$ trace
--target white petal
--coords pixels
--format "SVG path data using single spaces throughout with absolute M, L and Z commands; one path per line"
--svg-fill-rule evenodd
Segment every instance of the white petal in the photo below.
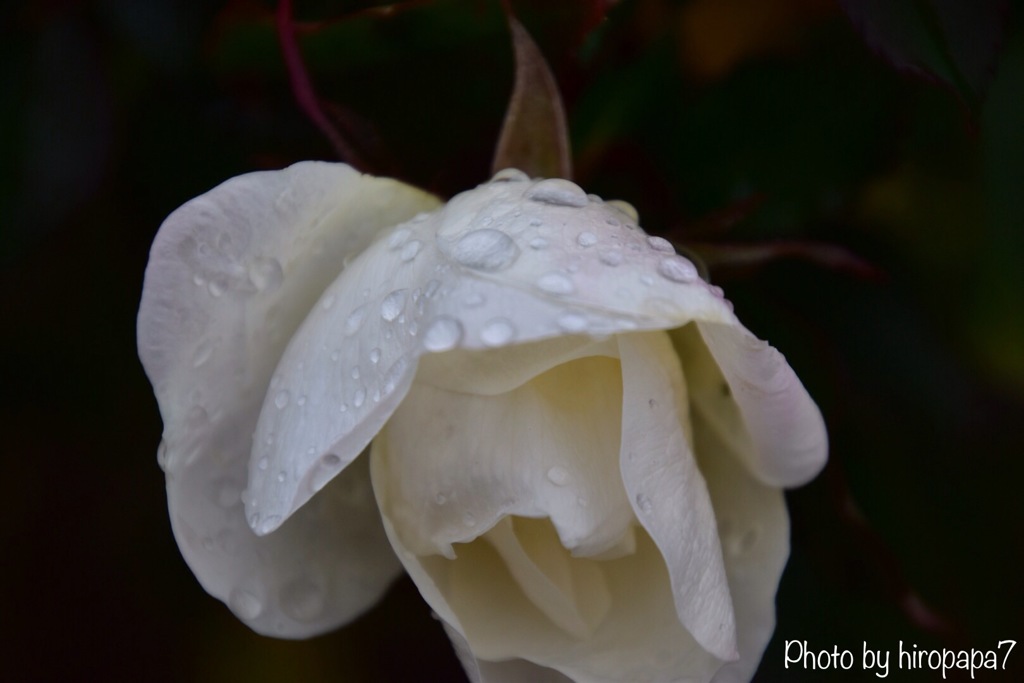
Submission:
M 495 396 L 480 396 L 446 391 L 416 382 L 386 428 L 387 448 L 376 451 L 377 465 L 386 474 L 376 485 L 386 487 L 390 506 L 387 511 L 407 546 L 420 554 L 437 553 L 453 557 L 451 544 L 469 541 L 484 533 L 505 516 L 551 517 L 564 545 L 578 555 L 602 554 L 618 546 L 634 519 L 618 472 L 618 455 L 621 384 L 618 361 L 609 357 L 589 357 L 566 363 L 548 371 L 508 393 Z
M 371 513 L 373 503 L 363 493 L 365 476 L 356 472 L 321 504 L 325 511 L 342 505 L 348 519 L 319 519 L 315 510 L 283 529 L 274 539 L 258 539 L 248 529 L 239 493 L 245 484 L 253 431 L 272 370 L 296 327 L 345 259 L 365 248 L 378 230 L 437 204 L 436 199 L 398 182 L 362 176 L 345 165 L 309 162 L 276 172 L 255 173 L 235 178 L 182 206 L 165 221 L 152 247 L 138 319 L 139 354 L 158 398 L 165 426 L 161 462 L 167 473 L 169 506 L 174 530 L 186 560 L 208 592 L 232 605 L 242 619 L 261 632 L 297 637 L 322 632 L 354 617 L 378 596 L 394 575 L 395 563 Z M 307 543 L 310 537 L 322 533 L 348 539 L 362 551 L 349 553 L 339 544 Z
M 725 664 L 715 676 L 715 683 L 742 683 L 752 678 L 775 628 L 775 596 L 789 550 L 789 525 L 782 490 L 759 482 L 719 437 L 719 432 L 705 422 L 700 413 L 693 415 L 696 454 L 701 471 L 707 481 L 718 524 L 726 570 L 736 618 L 739 659 Z
M 464 192 L 439 211 L 400 226 L 368 248 L 328 288 L 285 352 L 261 411 L 250 469 L 248 512 L 258 533 L 268 533 L 313 495 L 319 486 L 351 462 L 383 425 L 409 389 L 420 355 L 457 349 L 484 350 L 573 335 L 605 336 L 619 331 L 671 327 L 696 319 L 735 322 L 728 306 L 703 282 L 693 277 L 665 241 L 652 241 L 616 208 L 589 197 L 580 207 L 572 185 L 558 180 L 555 186 L 507 179 Z M 522 380 L 522 371 L 482 376 L 469 383 L 486 393 Z M 265 473 L 284 469 L 292 475 L 283 484 Z M 565 193 L 573 194 L 573 202 L 561 203 Z M 580 240 L 575 232 L 588 232 L 588 239 Z M 611 266 L 606 253 L 618 254 Z M 267 471 L 256 467 L 267 461 Z M 576 353 L 569 347 L 558 353 Z
M 686 388 L 678 360 L 667 333 L 620 335 L 619 343 L 623 382 L 622 477 L 638 518 L 658 546 L 669 568 L 676 608 L 681 621 L 703 647 L 720 659 L 731 660 L 737 657 L 735 621 L 713 510 L 705 482 L 698 468 L 684 430 L 683 420 L 688 411 Z
M 821 413 L 782 354 L 754 336 L 741 325 L 723 325 L 698 322 L 697 327 L 706 344 L 706 352 L 698 342 L 682 352 L 694 355 L 684 360 L 685 367 L 697 366 L 713 374 L 716 363 L 721 370 L 721 376 L 728 385 L 728 392 L 723 391 L 723 383 L 710 374 L 698 383 L 708 391 L 701 397 L 693 399 L 694 406 L 704 409 L 706 418 L 744 460 L 759 479 L 774 486 L 791 487 L 805 483 L 815 476 L 825 464 L 827 452 L 827 435 Z M 715 362 L 708 362 L 708 352 Z

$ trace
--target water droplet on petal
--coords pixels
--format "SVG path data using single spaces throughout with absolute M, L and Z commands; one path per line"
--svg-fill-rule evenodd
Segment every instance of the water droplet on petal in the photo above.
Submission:
M 279 261 L 273 258 L 267 259 L 255 259 L 248 269 L 248 274 L 251 282 L 256 289 L 260 291 L 273 291 L 277 289 L 283 281 L 284 276 L 282 267 Z
M 278 483 L 284 483 L 287 479 L 287 473 L 284 471 L 282 471 L 277 474 L 276 479 Z
M 232 611 L 240 618 L 244 620 L 252 620 L 259 616 L 263 609 L 262 601 L 254 593 L 240 589 L 235 589 L 230 593 L 228 603 Z
M 480 335 L 481 339 L 485 345 L 493 347 L 501 346 L 512 340 L 516 332 L 514 325 L 507 318 L 495 318 L 486 323 L 481 330 Z
M 279 515 L 269 515 L 258 524 L 255 529 L 258 533 L 262 535 L 270 533 L 276 529 L 280 524 L 283 518 Z
M 679 256 L 673 256 L 663 259 L 659 264 L 658 271 L 662 276 L 671 281 L 681 283 L 690 283 L 696 281 L 699 277 L 696 268 L 691 262 L 684 258 Z
M 471 292 L 463 300 L 463 304 L 468 308 L 475 308 L 481 306 L 486 302 L 486 298 L 482 293 L 476 292 Z
M 218 298 L 224 294 L 228 287 L 228 279 L 224 276 L 216 276 L 211 278 L 208 284 L 208 290 L 211 296 Z
M 535 201 L 561 206 L 582 207 L 587 205 L 589 200 L 585 192 L 576 184 L 564 179 L 553 178 L 540 181 L 524 193 L 526 197 Z
M 366 313 L 367 305 L 364 304 L 353 310 L 346 320 L 344 328 L 344 333 L 346 337 L 350 337 L 356 334 L 361 327 L 366 317 Z
M 364 387 L 360 386 L 356 391 L 353 397 L 353 406 L 358 409 L 364 404 L 366 397 L 366 391 Z
M 267 457 L 263 457 L 258 461 L 257 466 L 260 471 L 266 471 L 269 465 L 269 460 Z
M 369 356 L 371 363 L 376 364 L 380 361 L 381 355 L 381 349 L 374 347 L 370 352 Z
M 319 491 L 335 476 L 341 465 L 341 458 L 337 455 L 332 453 L 328 453 L 321 458 L 318 463 L 312 474 L 311 480 L 311 484 L 314 491 Z
M 577 237 L 577 243 L 581 246 L 586 248 L 595 245 L 598 241 L 597 237 L 594 233 L 587 231 L 583 231 Z
M 675 250 L 672 244 L 667 240 L 659 236 L 649 236 L 647 239 L 648 245 L 654 250 L 667 253 L 675 253 Z
M 524 182 L 530 180 L 529 176 L 521 170 L 513 168 L 508 168 L 498 171 L 490 180 L 491 183 L 506 182 Z
M 275 395 L 274 402 L 275 406 L 279 409 L 285 408 L 288 404 L 290 400 L 290 393 L 286 390 L 282 390 Z
M 529 243 L 530 247 L 535 250 L 541 250 L 545 249 L 549 245 L 548 240 L 542 237 L 537 237 L 532 239 Z
M 438 492 L 435 496 L 435 501 L 437 505 L 443 505 L 447 502 L 448 498 L 446 494 L 442 492 Z
M 288 583 L 281 589 L 280 600 L 282 611 L 289 616 L 297 621 L 308 622 L 315 620 L 321 615 L 325 606 L 325 598 L 323 589 L 307 578 L 299 578 Z
M 586 317 L 578 313 L 571 312 L 567 312 L 558 317 L 557 322 L 560 328 L 568 332 L 577 333 L 584 331 L 588 326 L 588 321 Z
M 520 252 L 518 247 L 510 236 L 499 230 L 484 228 L 467 233 L 457 240 L 451 249 L 451 257 L 462 265 L 473 269 L 491 272 L 502 270 L 512 265 L 517 258 Z
M 537 287 L 543 291 L 553 294 L 565 295 L 573 292 L 575 288 L 571 280 L 566 276 L 557 272 L 551 272 L 540 277 L 537 281 Z
M 384 320 L 390 322 L 395 320 L 402 312 L 404 308 L 406 300 L 407 290 L 403 289 L 399 289 L 392 292 L 385 297 L 381 305 L 381 315 Z
M 440 316 L 433 321 L 425 332 L 423 342 L 426 349 L 433 352 L 440 352 L 449 350 L 455 347 L 461 339 L 463 334 L 463 327 L 459 321 L 449 316 Z
M 361 374 L 359 366 L 353 366 L 350 372 L 350 376 L 355 380 L 359 379 Z
M 401 252 L 401 260 L 404 262 L 412 261 L 419 253 L 423 246 L 422 242 L 418 240 L 411 240 L 404 245 Z
M 547 479 L 557 486 L 563 486 L 567 484 L 569 480 L 569 473 L 564 468 L 557 466 L 550 468 L 547 472 Z
M 463 524 L 467 527 L 473 527 L 476 525 L 477 521 L 474 515 L 470 512 L 466 512 L 462 517 Z
M 614 267 L 621 265 L 624 259 L 622 252 L 618 250 L 604 250 L 599 255 L 600 262 L 606 265 Z
M 411 234 L 411 231 L 407 228 L 398 228 L 388 239 L 388 246 L 390 250 L 395 250 L 401 247 L 407 241 Z
M 323 310 L 328 310 L 332 307 L 335 302 L 336 298 L 334 294 L 329 294 L 322 299 L 321 304 Z
M 653 509 L 653 505 L 650 499 L 645 495 L 641 493 L 638 493 L 635 498 L 636 505 L 643 514 L 650 514 Z

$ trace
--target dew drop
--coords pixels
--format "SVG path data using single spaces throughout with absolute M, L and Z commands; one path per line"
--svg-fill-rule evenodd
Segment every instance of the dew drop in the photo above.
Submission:
M 263 457 L 258 461 L 257 466 L 260 471 L 266 471 L 269 465 L 269 460 L 267 457 Z
M 208 284 L 208 290 L 211 296 L 218 298 L 224 294 L 228 287 L 228 282 L 226 277 L 222 276 L 216 276 L 211 278 Z
M 595 245 L 598 241 L 597 237 L 594 233 L 587 231 L 583 231 L 577 237 L 577 243 L 582 247 L 586 248 Z
M 443 505 L 448 501 L 448 496 L 443 492 L 438 492 L 435 496 L 434 500 L 437 505 Z
M 251 620 L 256 618 L 262 613 L 263 607 L 261 600 L 254 593 L 241 589 L 234 589 L 229 596 L 228 604 L 232 611 L 240 618 L 244 620 Z
M 658 264 L 658 273 L 670 281 L 681 283 L 690 283 L 698 280 L 698 273 L 695 267 L 691 262 L 680 256 L 672 256 L 664 259 Z
M 324 297 L 321 303 L 323 310 L 328 310 L 334 305 L 336 298 L 334 294 L 329 294 Z
M 367 305 L 364 304 L 353 310 L 346 320 L 344 328 L 344 333 L 346 337 L 350 337 L 354 335 L 358 332 L 366 318 L 366 313 Z
M 451 249 L 451 257 L 465 267 L 488 272 L 492 272 L 502 270 L 512 265 L 518 257 L 520 252 L 518 247 L 510 236 L 501 231 L 488 228 L 483 228 L 467 233 L 457 240 Z
M 269 515 L 258 524 L 255 528 L 255 530 L 258 534 L 263 535 L 267 534 L 273 531 L 281 524 L 282 518 L 280 515 Z
M 282 390 L 277 393 L 274 399 L 275 406 L 279 409 L 284 409 L 288 404 L 290 400 L 290 393 L 286 390 Z
M 636 505 L 643 514 L 650 514 L 653 509 L 653 505 L 650 499 L 645 495 L 641 493 L 638 493 L 635 498 Z
M 569 473 L 564 468 L 557 466 L 550 468 L 547 472 L 547 477 L 550 482 L 558 486 L 565 486 L 569 480 Z
M 325 597 L 322 588 L 307 578 L 299 578 L 288 583 L 281 589 L 280 598 L 282 611 L 289 616 L 299 622 L 310 622 L 321 616 L 325 606 Z
M 515 335 L 516 331 L 514 325 L 507 318 L 495 318 L 486 323 L 481 330 L 480 335 L 482 341 L 485 345 L 493 347 L 501 346 L 509 342 Z
M 334 350 L 330 355 L 330 359 L 332 362 L 336 362 L 339 360 L 340 356 L 340 351 L 338 350 Z
M 600 262 L 606 265 L 614 267 L 621 265 L 624 259 L 622 252 L 618 250 L 604 250 L 599 255 Z
M 364 404 L 366 397 L 366 391 L 364 387 L 359 387 L 356 391 L 353 397 L 353 406 L 358 409 Z
M 403 246 L 411 235 L 411 231 L 407 228 L 398 228 L 388 239 L 388 246 L 390 250 L 395 250 Z
M 399 289 L 392 292 L 385 297 L 381 305 L 381 315 L 384 320 L 390 322 L 395 320 L 402 312 L 406 303 L 407 290 L 403 289 Z
M 283 269 L 278 259 L 270 258 L 268 259 L 255 259 L 248 269 L 249 280 L 258 291 L 274 291 L 282 284 L 284 276 Z
M 341 464 L 341 459 L 337 454 L 330 453 L 323 456 L 319 461 L 312 474 L 311 485 L 314 491 L 319 491 L 334 477 Z
M 433 321 L 427 329 L 423 339 L 424 348 L 432 352 L 440 352 L 449 350 L 455 347 L 461 339 L 463 334 L 462 324 L 457 320 L 449 316 L 440 316 Z
M 471 512 L 466 512 L 462 517 L 463 524 L 467 527 L 473 527 L 478 523 L 475 517 Z
M 353 366 L 350 372 L 350 376 L 355 380 L 359 379 L 361 374 L 359 366 Z
M 575 288 L 571 280 L 566 276 L 557 272 L 552 272 L 541 276 L 536 283 L 538 288 L 547 293 L 563 295 L 569 294 L 573 292 Z
M 411 240 L 404 245 L 401 252 L 401 260 L 404 262 L 409 262 L 416 258 L 416 257 L 420 252 L 423 246 L 422 242 L 418 240 Z
M 281 471 L 277 474 L 276 479 L 278 483 L 284 483 L 287 479 L 287 474 L 285 471 Z
M 486 303 L 486 298 L 482 293 L 476 292 L 471 292 L 463 300 L 464 306 L 468 308 L 476 308 Z
M 578 333 L 587 329 L 588 325 L 588 320 L 584 315 L 572 312 L 564 312 L 557 320 L 558 326 L 566 332 L 574 333 Z
M 304 406 L 308 398 L 304 395 L 300 395 L 295 403 L 300 407 Z
M 576 184 L 564 179 L 552 178 L 539 181 L 524 194 L 528 199 L 549 204 L 560 206 L 582 207 L 587 205 L 589 200 L 585 192 Z
M 675 250 L 672 244 L 667 240 L 659 236 L 649 236 L 647 239 L 648 245 L 653 249 L 660 252 L 671 253 L 675 253 Z
M 530 247 L 535 250 L 542 250 L 548 247 L 548 240 L 542 237 L 537 237 L 532 239 L 529 243 Z
M 371 363 L 376 364 L 380 361 L 381 355 L 381 349 L 374 347 L 370 352 L 369 356 Z
M 490 180 L 491 183 L 508 182 L 525 182 L 530 180 L 529 176 L 521 170 L 514 168 L 507 168 L 498 171 Z
M 428 299 L 432 298 L 438 291 L 441 286 L 441 282 L 436 279 L 431 279 L 426 285 L 424 291 L 424 296 Z

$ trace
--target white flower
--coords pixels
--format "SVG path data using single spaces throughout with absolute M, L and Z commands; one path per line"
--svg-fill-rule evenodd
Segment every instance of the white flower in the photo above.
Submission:
M 774 627 L 774 592 L 788 553 L 788 524 L 781 487 L 802 484 L 817 473 L 825 461 L 826 437 L 820 413 L 782 356 L 741 326 L 728 303 L 666 241 L 643 233 L 630 206 L 589 196 L 567 180 L 539 180 L 509 170 L 446 203 L 399 182 L 360 175 L 342 164 L 301 163 L 284 170 L 237 177 L 178 209 L 163 225 L 152 248 L 139 317 L 139 352 L 157 395 L 165 425 L 162 452 L 172 525 L 182 552 L 203 586 L 258 632 L 286 637 L 311 636 L 349 621 L 373 604 L 404 566 L 448 631 L 473 681 L 650 681 L 750 679 Z

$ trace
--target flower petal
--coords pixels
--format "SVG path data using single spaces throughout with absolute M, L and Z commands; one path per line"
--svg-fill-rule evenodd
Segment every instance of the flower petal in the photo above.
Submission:
M 789 487 L 801 485 L 817 475 L 825 464 L 827 453 L 827 434 L 820 411 L 782 354 L 765 342 L 758 339 L 741 325 L 724 325 L 698 322 L 697 326 L 704 343 L 690 343 L 681 348 L 685 368 L 696 367 L 704 375 L 692 378 L 692 389 L 701 395 L 692 397 L 692 402 L 761 481 L 774 486 Z
M 733 609 L 712 506 L 705 481 L 699 470 L 684 429 L 688 407 L 686 390 L 680 365 L 667 333 L 620 335 L 619 344 L 623 380 L 622 477 L 637 516 L 660 550 L 669 569 L 676 609 L 680 620 L 704 648 L 721 660 L 731 660 L 737 657 L 736 632 Z
M 388 512 L 405 545 L 418 554 L 435 553 L 454 558 L 452 544 L 468 542 L 487 531 L 507 515 L 552 518 L 563 544 L 579 556 L 601 555 L 619 546 L 634 520 L 618 471 L 619 424 L 621 384 L 618 362 L 613 358 L 595 356 L 572 361 L 549 370 L 507 394 L 484 396 L 450 392 L 416 382 L 386 428 L 387 448 L 375 451 L 380 471 L 387 474 L 376 485 L 387 488 Z M 511 356 L 521 347 L 506 349 Z
M 620 208 L 586 195 L 568 180 L 531 181 L 514 171 L 498 174 L 493 181 L 455 197 L 442 210 L 401 225 L 372 245 L 329 286 L 283 355 L 259 420 L 251 463 L 247 511 L 258 533 L 269 533 L 358 455 L 401 402 L 412 381 L 421 355 L 459 349 L 484 350 L 573 335 L 605 336 L 625 330 L 662 329 L 695 320 L 736 321 L 717 291 L 696 278 L 692 265 L 674 253 L 666 241 L 647 237 Z M 497 373 L 472 382 L 483 394 L 522 379 L 522 373 Z M 266 472 L 286 471 L 284 483 Z M 577 353 L 571 347 L 558 353 Z
M 298 637 L 320 633 L 352 618 L 375 600 L 394 575 L 396 565 L 372 512 L 374 502 L 365 495 L 365 473 L 355 472 L 324 497 L 321 513 L 341 507 L 343 518 L 321 517 L 314 509 L 272 539 L 259 539 L 248 530 L 239 494 L 244 486 L 255 424 L 272 371 L 290 337 L 320 292 L 335 276 L 343 261 L 367 247 L 378 230 L 438 204 L 436 199 L 402 183 L 362 176 L 345 165 L 308 162 L 281 171 L 255 173 L 235 178 L 182 206 L 167 219 L 154 240 L 138 320 L 139 354 L 157 396 L 165 426 L 160 461 L 167 474 L 171 521 L 184 557 L 207 591 L 224 601 L 248 624 L 262 633 Z M 309 542 L 319 534 L 348 539 L 360 552 L 342 551 L 343 545 Z

